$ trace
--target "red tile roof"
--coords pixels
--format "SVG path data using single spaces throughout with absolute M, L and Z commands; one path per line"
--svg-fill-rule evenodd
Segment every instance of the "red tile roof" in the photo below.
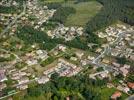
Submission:
M 111 96 L 111 99 L 115 99 L 114 100 L 121 96 L 121 92 L 117 91 Z
M 134 89 L 134 83 L 130 82 L 127 83 L 127 84 L 129 88 Z

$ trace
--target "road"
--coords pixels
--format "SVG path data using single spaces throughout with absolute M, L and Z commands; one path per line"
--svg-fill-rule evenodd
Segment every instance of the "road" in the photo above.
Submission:
M 98 72 L 94 74 L 90 74 L 91 79 L 92 78 L 97 75 L 103 74 L 104 73 L 108 73 L 108 71 L 106 70 L 104 71 Z
M 103 52 L 97 57 L 92 61 L 92 63 L 97 64 L 100 58 L 101 59 L 102 58 L 107 54 L 111 52 L 111 47 L 116 45 L 121 41 L 123 36 L 124 36 L 124 33 L 118 33 L 117 38 L 116 38 L 114 42 L 113 40 L 113 43 L 108 45 L 108 46 L 105 47 Z
M 9 53 L 15 56 L 16 57 L 16 61 L 21 61 L 22 60 L 19 56 L 14 53 L 1 48 L 0 49 L 0 50 L 5 52 L 8 53 Z
M 27 82 L 21 84 L 17 84 L 13 85 L 13 87 L 17 87 L 23 85 L 31 83 L 39 79 L 37 78 L 30 80 Z
M 134 100 L 134 95 L 130 96 L 125 100 Z
M 0 100 L 4 99 L 13 95 L 20 93 L 20 91 L 16 92 L 15 92 L 5 96 L 1 97 L 0 96 Z
M 23 9 L 22 13 L 21 13 L 10 23 L 9 24 L 1 33 L 0 36 L 1 39 L 3 35 L 7 32 L 8 32 L 8 31 L 12 26 L 12 25 L 16 23 L 16 21 L 24 15 L 26 11 L 26 5 L 27 4 L 23 3 Z
M 97 63 L 96 62 L 100 60 L 98 59 L 100 59 L 105 56 L 105 55 L 109 50 L 110 49 L 109 46 L 106 46 L 104 49 L 104 50 L 98 57 L 93 60 L 93 63 Z

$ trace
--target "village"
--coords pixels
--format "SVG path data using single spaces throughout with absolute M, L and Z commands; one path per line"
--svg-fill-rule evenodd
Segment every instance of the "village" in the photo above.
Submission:
M 29 85 L 35 82 L 39 85 L 44 84 L 51 80 L 51 76 L 56 73 L 57 73 L 61 76 L 69 77 L 81 74 L 90 64 L 92 66 L 91 73 L 89 73 L 89 78 L 96 80 L 98 78 L 102 80 L 106 78 L 112 81 L 113 77 L 117 77 L 121 74 L 121 79 L 118 79 L 116 83 L 111 82 L 106 84 L 108 88 L 116 88 L 117 90 L 111 95 L 111 99 L 115 99 L 119 97 L 124 93 L 130 95 L 134 89 L 134 83 L 125 81 L 125 79 L 129 73 L 129 72 L 133 66 L 134 58 L 134 52 L 133 48 L 134 44 L 134 27 L 127 25 L 123 24 L 119 24 L 111 26 L 107 27 L 104 31 L 97 31 L 96 33 L 101 39 L 106 39 L 107 43 L 103 44 L 99 47 L 93 52 L 69 47 L 63 44 L 59 44 L 51 50 L 46 50 L 40 49 L 37 44 L 29 46 L 30 50 L 23 52 L 21 52 L 23 45 L 21 43 L 15 46 L 15 50 L 16 49 L 21 50 L 13 53 L 12 50 L 6 50 L 5 48 L 11 44 L 8 41 L 0 43 L 0 67 L 1 65 L 0 72 L 0 97 L 4 96 L 3 92 L 2 92 L 5 88 L 9 87 L 13 87 L 13 93 L 19 91 L 23 91 L 29 88 Z M 35 28 L 33 29 L 38 29 L 45 32 L 45 28 L 41 25 L 48 21 L 53 15 L 56 10 L 52 9 L 49 10 L 47 6 L 40 7 L 36 4 L 36 0 L 28 1 L 26 5 L 26 11 L 24 7 L 24 13 L 21 17 L 16 20 L 17 14 L 0 14 L 0 24 L 3 24 L 5 29 L 3 33 L 7 33 L 11 36 L 14 36 L 17 29 L 19 25 L 29 24 Z M 57 27 L 52 30 L 47 30 L 47 35 L 52 38 L 63 38 L 67 41 L 72 41 L 75 37 L 84 35 L 84 31 L 83 27 L 71 26 L 73 27 L 67 27 L 61 24 L 60 23 Z M 12 27 L 8 28 L 8 26 L 11 20 L 15 20 L 15 23 L 13 23 Z M 118 61 L 118 58 L 127 59 L 129 63 L 125 63 L 124 61 Z M 13 1 L 12 5 L 17 6 L 17 2 Z M 6 38 L 5 34 L 1 37 Z M 9 94 L 12 91 L 8 91 Z

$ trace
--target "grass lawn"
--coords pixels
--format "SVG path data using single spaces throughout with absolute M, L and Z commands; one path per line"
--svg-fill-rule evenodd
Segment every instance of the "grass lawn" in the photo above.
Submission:
M 72 1 L 70 1 L 66 3 L 63 3 L 63 6 L 68 6 L 66 7 L 70 6 L 68 7 L 74 7 L 76 9 L 76 13 L 71 15 L 67 18 L 67 20 L 65 24 L 67 26 L 84 26 L 90 19 L 96 15 L 101 8 L 103 6 L 101 4 L 95 1 L 86 2 L 82 2 L 77 4 Z
M 104 87 L 102 88 L 98 88 L 98 92 L 102 93 L 101 94 L 101 96 L 100 100 L 109 100 L 109 99 L 114 92 L 117 91 L 119 91 L 114 88 L 110 88 Z M 122 97 L 121 95 L 122 100 L 124 100 L 129 96 L 126 94 L 122 93 Z

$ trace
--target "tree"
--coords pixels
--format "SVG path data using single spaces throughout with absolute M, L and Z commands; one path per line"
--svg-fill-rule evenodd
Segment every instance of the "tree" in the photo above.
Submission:
M 107 27 L 107 26 L 113 24 L 111 23 L 115 23 L 118 20 L 120 20 L 127 23 L 131 25 L 134 25 L 134 19 L 133 21 L 134 15 L 134 1 L 132 0 L 98 0 L 96 1 L 100 2 L 103 6 L 100 12 L 87 23 L 86 28 L 87 33 L 90 34 L 92 32 L 99 30 L 99 29 Z
M 42 90 L 40 88 L 36 87 L 31 87 L 33 88 L 28 88 L 27 91 L 28 95 L 35 97 L 37 97 L 41 95 Z
M 127 61 L 125 57 L 117 57 L 116 59 L 119 64 L 124 64 L 122 65 L 126 64 Z
M 65 23 L 66 20 L 69 15 L 75 13 L 76 12 L 74 8 L 72 7 L 61 7 L 56 10 L 58 11 L 56 11 L 51 19 L 53 21 L 60 22 L 61 23 Z
M 55 73 L 51 75 L 51 79 L 55 81 L 59 78 L 59 75 L 56 71 Z

